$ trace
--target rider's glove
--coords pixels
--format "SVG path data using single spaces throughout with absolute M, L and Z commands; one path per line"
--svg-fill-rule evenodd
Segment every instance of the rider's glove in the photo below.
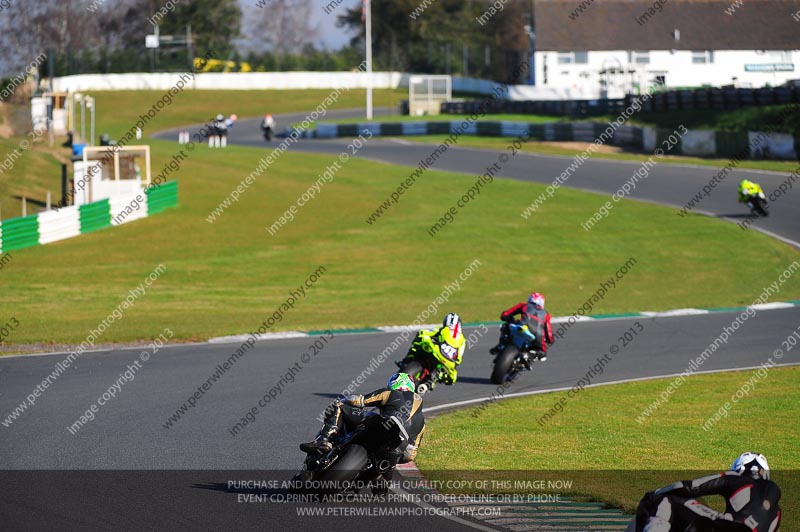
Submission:
M 361 406 L 362 396 L 358 395 L 350 395 L 345 397 L 343 402 L 346 404 L 354 406 Z

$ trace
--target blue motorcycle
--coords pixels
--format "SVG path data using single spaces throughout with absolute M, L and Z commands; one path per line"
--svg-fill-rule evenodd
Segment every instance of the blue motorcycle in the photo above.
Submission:
M 505 347 L 497 353 L 493 362 L 493 368 L 491 376 L 491 383 L 498 384 L 515 380 L 519 373 L 524 370 L 530 370 L 532 361 L 536 359 L 536 353 L 533 348 L 536 337 L 525 324 L 509 323 L 501 327 L 501 342 L 505 343 Z

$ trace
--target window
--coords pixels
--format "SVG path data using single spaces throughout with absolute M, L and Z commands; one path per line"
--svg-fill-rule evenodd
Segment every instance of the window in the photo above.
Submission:
M 649 64 L 650 62 L 649 51 L 630 51 L 629 54 L 629 62 L 636 64 Z
M 584 51 L 580 51 L 576 52 L 571 51 L 569 52 L 558 52 L 557 56 L 557 60 L 558 64 L 588 64 L 588 52 Z
M 770 51 L 769 54 L 770 58 L 776 61 L 781 62 L 788 62 L 792 60 L 792 51 Z
M 704 51 L 692 51 L 692 63 L 697 64 L 709 64 L 714 62 L 713 51 L 706 50 Z

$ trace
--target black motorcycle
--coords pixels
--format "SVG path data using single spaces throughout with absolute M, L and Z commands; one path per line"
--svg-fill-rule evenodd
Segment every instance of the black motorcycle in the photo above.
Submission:
M 274 129 L 275 125 L 274 119 L 268 114 L 263 119 L 260 126 L 264 137 L 267 142 L 271 141 L 275 133 Z
M 265 139 L 267 142 L 271 141 L 274 133 L 272 127 L 268 125 L 262 124 L 261 128 L 262 128 L 263 135 Z
M 750 207 L 751 211 L 761 216 L 767 217 L 769 214 L 767 210 L 767 201 L 765 196 L 763 192 L 751 195 L 747 199 L 747 205 Z
M 532 362 L 542 355 L 531 348 L 536 337 L 529 329 L 527 325 L 518 323 L 510 323 L 506 325 L 507 329 L 501 328 L 501 334 L 505 339 L 506 346 L 502 351 L 496 354 L 493 363 L 493 368 L 490 379 L 493 384 L 501 384 L 515 380 L 521 371 L 531 370 Z
M 343 493 L 349 491 L 357 491 L 363 487 L 370 486 L 375 494 L 385 492 L 387 474 L 391 473 L 409 439 L 408 435 L 402 421 L 393 416 L 387 417 L 371 411 L 362 419 L 358 410 L 350 411 L 343 409 L 344 427 L 332 441 L 333 447 L 329 452 L 308 453 L 303 468 L 292 480 L 292 493 Z M 347 426 L 352 427 L 350 431 L 345 430 Z
M 416 392 L 421 395 L 431 391 L 438 382 L 447 382 L 447 375 L 455 374 L 458 360 L 458 350 L 449 345 L 437 343 L 434 339 L 435 332 L 427 331 L 420 331 L 415 338 L 409 351 L 403 360 L 395 362 L 401 373 L 406 373 L 412 377 L 416 384 Z

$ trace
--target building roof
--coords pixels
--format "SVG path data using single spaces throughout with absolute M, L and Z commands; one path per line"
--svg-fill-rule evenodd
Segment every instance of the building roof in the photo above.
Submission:
M 544 51 L 651 50 L 800 50 L 800 0 L 737 0 L 716 0 L 594 0 L 582 13 L 576 10 L 589 2 L 578 0 L 535 0 L 535 17 L 536 49 Z M 674 30 L 679 30 L 679 40 L 674 39 Z M 735 8 L 731 15 L 725 12 Z

